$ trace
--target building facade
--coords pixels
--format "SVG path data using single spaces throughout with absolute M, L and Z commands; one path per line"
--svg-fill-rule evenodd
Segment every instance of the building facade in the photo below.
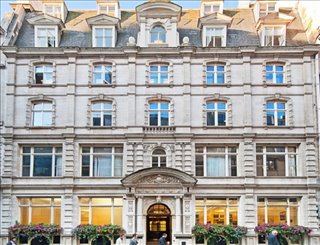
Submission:
M 6 243 L 8 236 L 8 228 L 15 223 L 52 223 L 61 225 L 65 231 L 55 244 L 86 244 L 72 237 L 72 229 L 80 224 L 117 224 L 123 226 L 129 236 L 137 232 L 141 244 L 157 244 L 160 233 L 167 232 L 172 245 L 203 244 L 192 236 L 192 228 L 196 223 L 229 224 L 244 226 L 249 229 L 241 244 L 254 245 L 266 243 L 254 232 L 255 225 L 268 223 L 308 226 L 312 231 L 302 244 L 309 245 L 320 245 L 319 219 L 317 209 L 319 202 L 319 176 L 317 90 L 317 57 L 320 48 L 309 40 L 297 8 L 280 6 L 276 1 L 257 1 L 245 9 L 224 9 L 222 0 L 202 1 L 199 10 L 186 10 L 169 1 L 150 1 L 137 6 L 135 10 L 121 10 L 117 0 L 97 0 L 97 10 L 76 11 L 68 10 L 63 0 L 43 1 L 18 1 L 12 5 L 13 12 L 5 17 L 4 40 L 1 50 L 6 58 L 1 75 L 2 100 L 1 151 L 1 243 Z

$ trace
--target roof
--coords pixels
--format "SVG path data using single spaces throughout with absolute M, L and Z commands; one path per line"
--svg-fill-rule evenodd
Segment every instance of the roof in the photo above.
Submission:
M 231 18 L 231 22 L 227 34 L 227 47 L 252 46 L 260 46 L 259 37 L 256 28 L 256 24 L 252 9 L 233 9 L 231 10 L 224 10 L 223 14 Z M 81 11 L 69 11 L 61 37 L 60 46 L 65 47 L 69 46 L 74 47 L 92 47 L 91 29 L 86 20 L 98 15 L 95 10 L 85 10 Z M 202 47 L 201 35 L 201 31 L 197 26 L 200 15 L 200 10 L 182 10 L 180 21 L 178 23 L 178 31 L 181 44 L 184 37 L 189 37 L 191 46 Z M 130 36 L 132 36 L 137 40 L 139 30 L 139 26 L 136 14 L 134 10 L 126 11 L 122 10 L 121 13 L 120 29 L 118 30 L 116 47 L 126 46 Z M 287 45 L 290 46 L 309 44 L 300 18 L 295 11 L 285 13 L 295 18 L 287 26 Z M 24 21 L 15 45 L 19 47 L 34 47 L 34 28 L 26 21 Z M 30 19 L 43 14 L 40 12 L 30 12 L 26 14 L 25 19 Z

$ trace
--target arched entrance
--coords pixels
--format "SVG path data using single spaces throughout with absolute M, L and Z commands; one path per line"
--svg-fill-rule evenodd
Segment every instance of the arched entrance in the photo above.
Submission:
M 171 229 L 172 231 L 171 212 L 170 210 L 166 205 L 162 204 L 155 204 L 151 206 L 150 206 L 147 212 L 147 244 L 149 245 L 158 244 L 158 241 L 160 237 L 161 237 L 163 233 L 167 233 L 167 241 L 171 241 Z

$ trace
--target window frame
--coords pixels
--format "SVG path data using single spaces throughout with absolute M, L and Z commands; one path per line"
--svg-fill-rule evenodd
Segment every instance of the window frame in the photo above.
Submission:
M 111 101 L 95 101 L 91 103 L 91 126 L 94 127 L 112 127 L 113 125 L 113 102 Z M 100 112 L 100 125 L 94 125 L 94 118 L 93 114 L 99 112 Z M 106 115 L 110 115 L 111 117 L 111 121 L 110 125 L 104 125 L 104 116 Z M 93 108 L 95 104 L 101 104 L 100 106 L 100 110 L 96 110 Z M 104 104 L 110 104 L 110 109 L 104 109 Z
M 239 160 L 239 147 L 235 145 L 196 145 L 195 148 L 195 175 L 198 177 L 208 177 L 212 178 L 221 177 L 235 177 L 239 176 L 238 162 Z M 212 176 L 207 174 L 207 159 L 208 155 L 211 156 L 224 156 L 224 175 L 220 176 L 216 175 L 217 176 Z M 232 156 L 236 156 L 236 175 L 232 175 L 232 162 L 229 166 L 229 160 Z M 197 157 L 198 157 L 201 156 L 202 158 L 202 167 L 203 175 L 197 175 L 197 168 L 201 167 L 201 165 L 197 164 Z M 224 152 L 220 152 L 208 153 L 207 148 L 224 148 Z M 230 147 L 231 148 L 235 148 L 237 152 L 229 152 Z M 198 149 L 202 148 L 202 152 L 197 152 L 197 147 Z
M 92 67 L 92 83 L 90 83 L 94 86 L 112 86 L 113 84 L 113 65 L 111 64 L 104 63 L 102 64 L 93 64 Z M 102 78 L 102 82 L 100 83 L 96 83 L 95 80 L 95 75 L 96 73 L 100 73 Z M 111 81 L 109 82 L 103 82 L 107 80 L 103 79 L 107 73 L 108 72 L 112 73 L 111 74 L 110 77 Z M 96 67 L 100 67 L 99 66 L 101 67 L 101 71 L 95 71 Z
M 171 126 L 171 114 L 172 112 L 171 105 L 170 101 L 164 100 L 150 100 L 152 101 L 148 101 L 148 126 L 153 127 L 166 127 Z M 161 125 L 161 112 L 168 112 L 168 125 Z M 157 113 L 157 125 L 151 125 L 150 122 L 151 118 L 150 117 L 152 111 L 156 111 Z M 161 109 L 161 104 L 163 103 L 167 103 L 168 105 L 168 109 Z M 157 109 L 150 109 L 150 105 L 153 103 L 157 103 Z
M 227 72 L 227 67 L 225 63 L 216 63 L 218 62 L 212 63 L 208 62 L 206 65 L 206 71 L 205 69 L 206 75 L 206 84 L 207 86 L 214 85 L 226 85 L 227 81 L 226 82 Z M 218 80 L 218 74 L 223 74 L 223 83 L 219 83 Z M 213 75 L 213 82 L 211 83 L 208 82 L 208 73 Z M 213 71 L 208 71 L 208 66 L 212 66 L 213 67 Z M 219 67 L 221 66 L 223 67 L 223 71 L 218 71 L 218 67 Z
M 286 46 L 286 26 L 284 25 L 264 25 L 262 31 L 261 40 L 262 46 L 269 47 L 277 47 Z M 282 28 L 281 29 L 282 36 L 281 34 L 282 39 L 282 43 L 279 43 L 279 45 L 274 45 L 274 38 L 278 35 L 275 35 L 275 30 L 276 28 L 278 29 Z M 268 36 L 272 38 L 271 41 L 271 45 L 267 45 L 267 44 L 266 40 Z M 272 35 L 266 35 L 267 29 L 269 29 L 267 28 L 272 29 Z
M 116 4 L 98 4 L 98 14 L 105 14 L 113 17 L 117 17 L 118 15 L 117 13 L 118 9 Z M 110 11 L 110 8 L 114 8 L 114 10 L 112 11 Z M 102 10 L 102 8 L 106 8 L 106 12 L 105 10 Z M 112 13 L 114 14 L 109 14 Z
M 52 101 L 48 101 L 44 100 L 42 101 L 33 101 L 31 107 L 31 123 L 32 127 L 51 127 L 53 126 L 54 116 L 54 105 Z M 44 125 L 43 121 L 44 119 L 44 114 L 50 112 L 51 112 L 51 124 L 49 125 Z M 35 125 L 34 121 L 35 117 L 35 113 L 41 113 L 41 119 L 42 117 L 41 123 L 42 121 L 41 125 Z M 38 104 L 42 104 L 42 109 L 40 110 L 35 110 L 34 107 Z M 51 109 L 43 109 L 44 104 L 49 104 L 51 105 Z
M 33 76 L 34 81 L 34 85 L 51 85 L 53 84 L 54 76 L 54 65 L 49 63 L 44 63 L 40 64 L 35 64 L 34 67 L 34 78 Z M 37 75 L 36 77 L 37 71 L 37 67 L 42 67 L 43 71 L 43 78 L 42 83 L 37 83 Z M 51 80 L 44 80 L 45 76 L 45 74 L 49 74 L 50 73 L 51 75 Z M 48 67 L 51 67 L 51 72 L 49 72 L 46 71 Z
M 155 168 L 157 167 L 161 168 L 159 167 L 167 167 L 167 155 L 165 150 L 161 148 L 157 148 L 153 150 L 151 156 L 151 167 Z M 154 152 L 158 150 L 161 150 L 165 153 L 163 154 L 155 154 Z M 152 160 L 156 157 L 157 159 L 157 166 L 154 166 L 153 162 L 155 162 Z M 164 157 L 165 157 L 165 166 L 162 166 L 162 163 L 161 158 Z
M 20 176 L 23 177 L 59 177 L 63 176 L 63 146 L 61 145 L 49 145 L 51 146 L 45 145 L 22 145 L 20 149 L 21 163 Z M 42 176 L 34 175 L 34 159 L 36 155 L 49 155 L 49 153 L 35 153 L 34 149 L 38 147 L 48 147 L 52 148 L 51 157 L 52 155 L 51 166 L 51 176 Z M 29 166 L 30 170 L 29 171 L 29 175 L 23 175 L 24 161 L 24 156 L 30 156 L 29 161 L 30 161 Z M 57 157 L 61 156 L 61 175 L 57 175 L 56 170 L 56 166 L 55 164 Z M 25 153 L 23 152 L 24 148 L 30 148 L 30 153 Z M 57 148 L 61 148 L 61 152 L 57 152 Z
M 264 209 L 264 223 L 268 223 L 268 207 L 277 207 L 282 206 L 282 207 L 286 206 L 286 215 L 287 225 L 290 225 L 290 208 L 292 207 L 296 207 L 297 209 L 297 225 L 301 224 L 300 223 L 300 213 L 301 199 L 297 197 L 280 197 L 276 196 L 278 197 L 257 197 L 257 219 L 256 221 L 258 226 L 259 224 L 259 217 L 258 213 L 259 207 L 263 207 Z M 280 204 L 269 205 L 268 199 L 286 199 L 287 201 L 286 205 Z M 290 202 L 290 199 L 297 199 L 297 204 L 295 204 L 289 205 L 294 202 Z M 263 199 L 262 198 L 264 199 L 264 204 L 262 205 L 259 204 L 259 199 Z
M 80 177 L 84 177 L 91 178 L 93 177 L 98 178 L 96 177 L 105 178 L 116 178 L 123 177 L 124 173 L 124 149 L 123 145 L 118 144 L 120 145 L 96 145 L 92 146 L 86 145 L 81 145 L 80 149 L 81 169 L 80 173 Z M 98 176 L 94 175 L 94 155 L 102 156 L 111 155 L 111 174 L 110 176 L 100 175 Z M 89 156 L 89 176 L 84 176 L 83 173 L 83 156 Z M 115 176 L 115 171 L 116 167 L 115 162 L 115 157 L 117 156 L 122 156 L 122 162 L 120 167 L 121 171 L 121 175 L 119 176 Z M 105 153 L 107 152 L 101 153 L 96 153 L 94 152 L 94 148 L 109 148 L 113 149 L 111 153 Z M 122 153 L 117 153 L 115 152 L 115 148 L 122 148 Z M 83 148 L 89 148 L 90 153 L 83 153 Z
M 170 65 L 166 63 L 152 63 L 148 65 L 149 73 L 149 85 L 168 85 L 170 81 Z M 157 74 L 157 82 L 152 82 L 151 76 L 153 75 L 151 74 Z M 161 75 L 162 75 L 165 74 L 166 76 L 167 77 L 165 82 L 161 83 Z M 162 66 L 163 67 L 167 67 L 167 71 L 161 71 Z M 152 71 L 151 67 L 157 67 L 157 71 Z
M 163 24 L 161 23 L 157 23 L 155 24 L 150 28 L 149 39 L 149 43 L 152 44 L 166 44 L 167 42 L 167 31 Z M 153 31 L 154 27 L 155 29 L 156 27 L 160 27 L 163 28 L 163 32 L 157 31 L 158 32 Z M 152 41 L 152 34 L 156 34 L 158 39 L 154 41 Z M 165 39 L 163 40 L 160 39 L 161 34 L 162 35 L 164 34 Z
M 44 36 L 47 38 L 47 45 L 45 46 L 40 46 L 39 39 L 38 41 L 39 35 L 39 30 L 42 29 L 46 29 L 46 33 L 48 34 L 48 29 L 54 29 L 54 31 L 55 45 L 52 47 L 58 47 L 59 45 L 59 33 L 58 26 L 48 25 L 36 25 L 35 28 L 35 47 L 48 48 L 52 48 L 48 46 L 48 35 Z
M 273 2 L 260 2 L 259 5 L 259 16 L 260 18 L 269 14 L 272 13 L 276 12 L 276 2 L 272 1 Z M 265 11 L 262 12 L 261 9 L 263 4 L 264 6 L 265 4 Z M 270 10 L 270 6 L 271 7 L 274 6 L 274 10 Z
M 54 17 L 61 19 L 63 18 L 63 12 L 61 4 L 44 4 L 44 10 L 43 12 Z M 53 12 L 48 12 L 48 7 L 52 8 L 53 10 Z M 61 9 L 59 10 L 61 11 L 57 11 L 57 8 Z
M 92 29 L 92 41 L 93 47 L 98 48 L 108 48 L 115 47 L 115 26 L 104 26 L 101 25 L 97 26 L 93 26 Z M 102 35 L 103 45 L 101 46 L 97 46 L 97 37 L 96 35 L 97 29 L 102 29 L 103 31 L 103 37 Z M 111 30 L 112 35 L 111 38 L 111 46 L 106 46 L 106 42 L 105 44 L 106 38 L 110 38 L 110 36 L 106 36 L 105 34 L 105 30 L 107 29 Z
M 123 217 L 124 209 L 124 201 L 122 197 L 113 196 L 111 197 L 102 197 L 98 196 L 96 197 L 92 197 L 80 196 L 78 200 L 79 204 L 79 224 L 83 224 L 85 223 L 81 223 L 81 208 L 83 207 L 87 207 L 88 209 L 89 217 L 88 224 L 92 224 L 92 208 L 95 207 L 110 207 L 111 209 L 111 214 L 110 221 L 111 219 L 111 224 L 114 224 L 114 217 L 115 217 L 114 213 L 114 209 L 117 208 L 121 207 L 122 209 L 122 213 L 121 222 L 123 225 L 124 221 Z M 111 205 L 107 204 L 92 204 L 92 198 L 99 199 L 111 198 Z M 115 205 L 115 199 L 122 199 L 122 205 Z M 81 199 L 89 199 L 89 204 L 81 204 Z
M 256 169 L 255 169 L 257 178 L 258 177 L 297 177 L 298 175 L 298 148 L 297 146 L 283 145 L 282 146 L 276 145 L 267 145 L 269 146 L 263 145 L 257 145 L 256 150 Z M 285 175 L 277 176 L 268 176 L 267 157 L 270 156 L 284 156 L 285 158 Z M 291 157 L 291 155 L 294 155 L 295 161 L 295 170 L 294 168 L 295 175 L 290 175 L 290 168 L 289 157 Z M 257 170 L 258 166 L 257 161 L 258 156 L 262 156 L 262 164 L 263 175 L 258 175 L 258 171 Z M 267 149 L 268 147 L 279 148 L 285 148 L 285 152 L 268 152 Z M 262 152 L 258 152 L 257 149 L 258 147 L 262 148 Z M 287 150 L 290 148 L 294 148 L 295 150 L 294 152 Z
M 228 105 L 227 101 L 221 100 L 208 100 L 207 102 L 206 100 L 206 105 L 205 109 L 206 113 L 206 127 L 224 127 L 228 126 Z M 223 125 L 219 125 L 219 113 L 221 113 L 222 111 L 225 115 L 225 124 Z M 208 125 L 208 113 L 213 113 L 214 115 L 214 125 Z M 218 108 L 218 104 L 223 104 L 225 105 L 225 109 L 220 109 Z M 214 109 L 208 109 L 208 104 L 212 104 L 213 103 L 214 105 Z
M 32 207 L 50 207 L 50 224 L 55 224 L 54 221 L 54 212 L 55 208 L 60 208 L 60 216 L 59 225 L 63 222 L 61 221 L 62 217 L 62 198 L 60 197 L 26 197 L 20 196 L 22 197 L 18 197 L 19 216 L 20 224 L 22 215 L 21 209 L 22 207 L 26 208 L 27 206 L 28 210 L 28 223 L 29 225 L 32 221 Z M 32 199 L 42 199 L 40 198 L 50 199 L 50 205 L 44 204 L 32 204 Z M 21 199 L 28 199 L 28 204 L 21 204 Z M 59 200 L 60 198 L 60 204 L 55 204 L 55 199 Z
M 212 26 L 204 26 L 203 31 L 203 38 L 202 43 L 203 41 L 203 47 L 214 48 L 226 47 L 227 32 L 227 28 L 226 25 L 216 25 Z M 218 35 L 209 36 L 211 37 L 221 37 L 221 46 L 215 46 L 217 45 L 209 46 L 209 44 L 207 42 L 207 37 L 209 37 L 208 32 L 209 32 L 210 29 L 213 29 L 215 34 L 217 29 L 221 29 L 222 34 L 220 36 Z
M 270 100 L 266 101 L 265 113 L 266 115 L 266 126 L 269 127 L 287 127 L 288 125 L 288 106 L 287 101 L 282 100 L 278 99 L 280 100 Z M 279 125 L 278 113 L 284 112 L 285 118 L 285 125 Z M 272 125 L 268 124 L 268 112 L 273 112 L 274 122 L 274 124 Z M 284 109 L 279 109 L 278 106 L 279 103 L 284 104 Z M 268 105 L 269 103 L 273 103 L 273 109 L 268 109 Z

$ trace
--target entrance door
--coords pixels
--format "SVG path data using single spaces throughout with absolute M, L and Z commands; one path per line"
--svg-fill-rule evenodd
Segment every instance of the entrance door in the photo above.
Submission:
M 167 233 L 167 241 L 171 241 L 171 212 L 169 208 L 165 205 L 163 204 L 154 204 L 148 209 L 147 222 L 147 244 L 149 245 L 158 244 L 158 241 L 160 237 L 161 237 L 163 233 Z

